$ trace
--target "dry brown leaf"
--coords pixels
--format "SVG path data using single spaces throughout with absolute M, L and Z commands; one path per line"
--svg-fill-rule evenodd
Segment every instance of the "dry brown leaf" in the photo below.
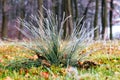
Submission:
M 42 64 L 48 67 L 52 66 L 51 65 L 48 61 L 44 60 L 42 60 Z
M 50 78 L 49 77 L 49 73 L 47 72 L 40 72 L 40 76 L 46 79 Z
M 2 59 L 0 59 L 0 63 L 4 62 L 4 60 Z
M 11 77 L 7 76 L 4 80 L 13 80 Z
M 26 76 L 24 77 L 29 78 L 30 76 L 30 74 L 28 73 L 24 75 Z
M 25 72 L 23 68 L 22 67 L 19 71 L 19 73 L 20 75 L 24 73 Z
M 35 54 L 33 57 L 33 60 L 37 60 L 38 58 L 37 54 L 36 56 Z

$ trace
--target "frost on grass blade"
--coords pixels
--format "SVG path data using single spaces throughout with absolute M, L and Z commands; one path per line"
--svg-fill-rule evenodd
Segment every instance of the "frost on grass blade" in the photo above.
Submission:
M 71 65 L 75 65 L 77 62 L 77 60 L 79 60 L 87 55 L 83 54 L 85 55 L 79 55 L 79 52 L 86 48 L 92 40 L 92 38 L 90 38 L 90 35 L 94 35 L 91 33 L 96 29 L 91 30 L 88 28 L 84 27 L 84 23 L 81 27 L 81 29 L 79 32 L 78 28 L 83 18 L 80 19 L 80 21 L 78 21 L 78 24 L 75 24 L 72 34 L 65 40 L 62 39 L 64 29 L 63 28 L 64 23 L 72 16 L 65 17 L 65 12 L 64 14 L 61 22 L 59 31 L 57 30 L 58 28 L 58 19 L 54 16 L 53 12 L 52 14 L 49 10 L 47 11 L 46 12 L 48 17 L 46 18 L 40 19 L 40 11 L 38 15 L 33 15 L 30 17 L 32 21 L 27 21 L 19 19 L 19 22 L 26 28 L 25 31 L 24 30 L 20 30 L 26 37 L 30 39 L 30 44 L 32 45 L 25 44 L 25 46 L 33 50 L 38 56 L 42 56 L 43 57 L 51 64 L 60 65 L 60 64 L 67 65 L 67 64 Z M 26 29 L 31 33 L 29 34 L 26 33 Z M 36 26 L 35 24 L 37 24 L 37 28 Z M 34 23 L 32 22 L 33 20 L 34 22 Z

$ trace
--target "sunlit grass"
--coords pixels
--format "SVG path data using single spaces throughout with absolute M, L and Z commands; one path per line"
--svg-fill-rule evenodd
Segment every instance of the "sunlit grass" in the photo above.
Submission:
M 67 69 L 68 70 L 70 69 L 66 67 L 65 67 L 50 65 L 52 66 L 48 68 L 43 65 L 42 65 L 36 60 L 33 59 L 35 58 L 31 58 L 35 54 L 29 50 L 21 46 L 19 46 L 16 44 L 12 44 L 7 43 L 7 44 L 2 46 L 1 44 L 0 48 L 1 52 L 0 53 L 0 80 L 10 79 L 13 80 L 40 80 L 38 79 L 44 80 L 48 79 L 49 80 L 57 79 L 62 80 L 71 80 L 75 79 L 74 75 L 77 75 L 76 79 L 94 80 L 106 80 L 104 79 L 113 80 L 118 80 L 120 79 L 119 75 L 120 77 L 120 54 L 118 53 L 111 53 L 111 54 L 103 52 L 105 50 L 106 50 L 105 48 L 101 49 L 97 50 L 99 51 L 92 52 L 92 54 L 88 56 L 83 60 L 88 61 L 92 61 L 97 63 L 101 65 L 94 67 L 94 66 L 87 69 L 82 68 L 78 67 L 76 72 L 76 68 L 69 68 L 76 74 L 73 74 L 73 76 L 68 75 Z M 94 44 L 90 45 L 93 46 L 95 50 L 95 47 L 96 45 L 100 46 L 102 45 L 102 41 L 98 44 Z M 6 55 L 11 57 L 15 59 L 4 57 Z M 108 45 L 112 43 L 107 42 L 107 46 Z M 118 50 L 114 51 L 115 52 L 119 52 L 119 48 Z M 13 48 L 17 50 L 16 51 L 12 50 Z M 117 43 L 116 45 L 119 47 L 119 46 Z M 72 74 L 71 71 L 70 74 Z M 104 45 L 103 47 L 105 47 Z M 92 50 L 92 47 L 91 48 Z M 32 53 L 34 54 L 31 54 Z M 4 61 L 1 61 L 2 60 Z M 41 65 L 38 65 L 39 64 Z

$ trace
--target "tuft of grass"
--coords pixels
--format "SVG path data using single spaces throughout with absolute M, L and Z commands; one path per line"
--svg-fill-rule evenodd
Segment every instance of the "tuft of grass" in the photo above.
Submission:
M 64 14 L 61 22 L 59 32 L 58 29 L 58 20 L 48 9 L 47 14 L 47 18 L 42 17 L 42 19 L 39 17 L 42 15 L 38 14 L 37 16 L 31 16 L 31 21 L 28 21 L 19 19 L 19 23 L 21 23 L 25 28 L 24 30 L 20 30 L 30 41 L 28 45 L 28 43 L 24 44 L 25 46 L 26 47 L 34 51 L 40 60 L 46 60 L 48 63 L 56 65 L 65 65 L 63 66 L 72 65 L 77 65 L 77 61 L 81 60 L 84 57 L 90 53 L 86 53 L 83 55 L 78 54 L 81 52 L 79 51 L 81 51 L 87 47 L 92 40 L 92 38 L 90 38 L 90 36 L 95 29 L 90 30 L 90 29 L 84 27 L 84 24 L 79 32 L 78 28 L 82 19 L 79 22 L 78 20 L 78 24 L 75 24 L 72 34 L 68 37 L 67 37 L 63 40 L 62 38 L 64 30 L 63 31 L 64 23 L 72 16 L 69 16 L 65 18 L 65 16 Z M 29 33 L 26 32 L 30 31 L 29 32 Z M 33 22 L 34 20 L 34 24 Z
M 52 80 L 72 80 L 92 80 L 106 80 L 104 79 L 113 80 L 119 80 L 120 78 L 120 54 L 117 52 L 120 52 L 119 48 L 115 53 L 117 54 L 112 53 L 110 54 L 101 52 L 107 49 L 106 48 L 100 49 L 97 51 L 88 56 L 87 57 L 87 61 L 92 61 L 100 64 L 100 66 L 96 66 L 96 68 L 92 67 L 91 67 L 88 69 L 81 68 L 77 67 L 78 68 L 69 66 L 70 67 L 66 67 L 68 68 L 64 67 L 52 65 L 49 68 L 42 65 L 40 66 L 38 65 L 36 68 L 36 64 L 38 64 L 40 64 L 35 61 L 33 61 L 31 60 L 31 56 L 32 56 L 29 50 L 25 50 L 23 54 L 23 51 L 24 47 L 16 47 L 16 43 L 14 46 L 13 43 L 11 47 L 8 42 L 8 46 L 6 43 L 3 48 L 1 44 L 0 48 L 1 52 L 0 53 L 0 59 L 4 60 L 2 61 L 4 62 L 0 62 L 0 80 L 12 79 L 13 80 L 47 80 L 45 79 Z M 93 44 L 91 47 L 90 45 L 91 49 L 94 45 L 94 48 L 101 47 L 102 42 L 99 44 Z M 11 59 L 4 57 L 5 54 L 9 56 L 13 57 L 15 58 L 11 60 Z M 108 45 L 111 44 L 107 42 L 106 44 Z M 18 50 L 16 51 L 10 49 L 14 49 Z M 9 67 L 6 67 L 6 65 L 9 65 Z M 27 55 L 28 57 L 28 58 L 26 57 Z M 4 50 L 5 48 L 5 52 Z M 16 60 L 17 58 L 17 62 Z M 116 50 L 116 47 L 115 48 Z

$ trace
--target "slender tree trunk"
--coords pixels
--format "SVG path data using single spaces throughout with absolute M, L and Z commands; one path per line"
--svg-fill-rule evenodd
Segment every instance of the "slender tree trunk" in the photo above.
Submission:
M 52 10 L 54 11 L 52 11 L 54 14 L 56 19 L 56 16 L 58 21 L 58 26 L 57 31 L 59 32 L 60 27 L 60 23 L 61 17 L 60 19 L 61 15 L 61 0 L 55 1 L 57 0 L 52 0 L 53 4 Z
M 98 17 L 99 5 L 99 0 L 96 0 L 96 6 L 95 10 L 94 23 L 94 28 L 96 28 L 98 24 Z M 98 38 L 99 34 L 99 29 L 96 29 L 94 32 L 94 39 L 96 40 Z
M 104 23 L 104 0 L 102 0 L 101 3 L 101 20 L 102 30 L 101 35 L 102 33 L 102 40 L 104 37 L 104 30 L 105 32 Z
M 92 0 L 89 0 L 89 1 L 85 9 L 83 14 L 83 18 L 80 23 L 78 29 L 77 27 L 78 31 L 81 31 L 81 29 L 85 20 L 86 20 L 87 12 L 88 14 L 89 5 L 91 4 Z
M 62 12 L 61 13 L 63 17 L 64 15 L 63 14 L 65 11 L 65 0 L 62 0 Z M 63 31 L 64 29 L 62 37 L 64 40 L 66 36 L 66 27 L 64 23 L 63 27 Z M 66 13 L 65 12 L 65 14 L 66 14 Z
M 69 37 L 72 33 L 73 27 L 72 17 L 71 4 L 71 0 L 63 0 L 64 4 L 63 2 L 64 6 L 65 9 L 64 9 L 66 17 L 70 16 L 71 14 L 71 17 L 65 22 L 64 27 L 63 39 L 65 39 L 65 37 Z
M 102 22 L 101 20 L 102 24 L 102 39 L 105 39 L 106 37 L 106 33 L 107 21 L 107 0 L 102 0 L 101 5 L 102 3 L 102 7 L 101 10 L 102 8 L 101 13 L 101 18 Z
M 72 1 L 74 2 L 75 10 L 75 20 L 77 20 L 78 16 L 78 11 L 77 0 Z
M 20 14 L 20 18 L 23 19 L 25 18 L 25 9 L 24 4 L 24 0 L 21 0 L 21 8 L 22 6 Z M 18 33 L 18 39 L 21 40 L 22 40 L 22 32 L 20 31 Z M 21 23 L 20 25 L 20 30 L 22 30 L 23 29 L 23 25 Z
M 1 28 L 2 32 L 1 30 L 1 36 L 2 40 L 4 40 L 8 37 L 7 32 L 8 32 L 7 21 L 8 23 L 7 18 L 6 9 L 5 8 L 6 4 L 6 0 L 2 0 L 2 28 L 1 26 L 2 30 Z
M 62 13 L 61 8 L 62 8 L 61 5 L 61 0 L 59 0 L 58 3 L 58 31 L 59 33 L 61 22 L 61 11 Z M 57 11 L 57 10 L 56 9 L 56 11 Z
M 43 6 L 43 0 L 38 0 L 38 9 L 40 10 L 41 14 L 43 13 L 43 9 L 42 4 Z
M 42 26 L 43 16 L 43 9 L 42 4 L 43 6 L 43 0 L 38 0 L 38 9 L 40 12 L 40 23 Z
M 73 17 L 74 13 L 74 9 L 73 11 L 74 7 L 74 3 L 73 5 L 74 1 L 75 0 L 70 0 L 71 6 L 71 14 Z
M 111 0 L 110 5 L 110 12 L 109 17 L 110 29 L 110 40 L 114 39 L 113 38 L 112 31 L 112 21 L 113 11 L 114 5 L 113 4 L 113 0 Z
M 89 7 L 89 6 L 92 2 L 92 0 L 89 0 L 89 1 L 87 5 L 83 14 L 84 18 L 85 20 L 87 15 L 87 14 Z

